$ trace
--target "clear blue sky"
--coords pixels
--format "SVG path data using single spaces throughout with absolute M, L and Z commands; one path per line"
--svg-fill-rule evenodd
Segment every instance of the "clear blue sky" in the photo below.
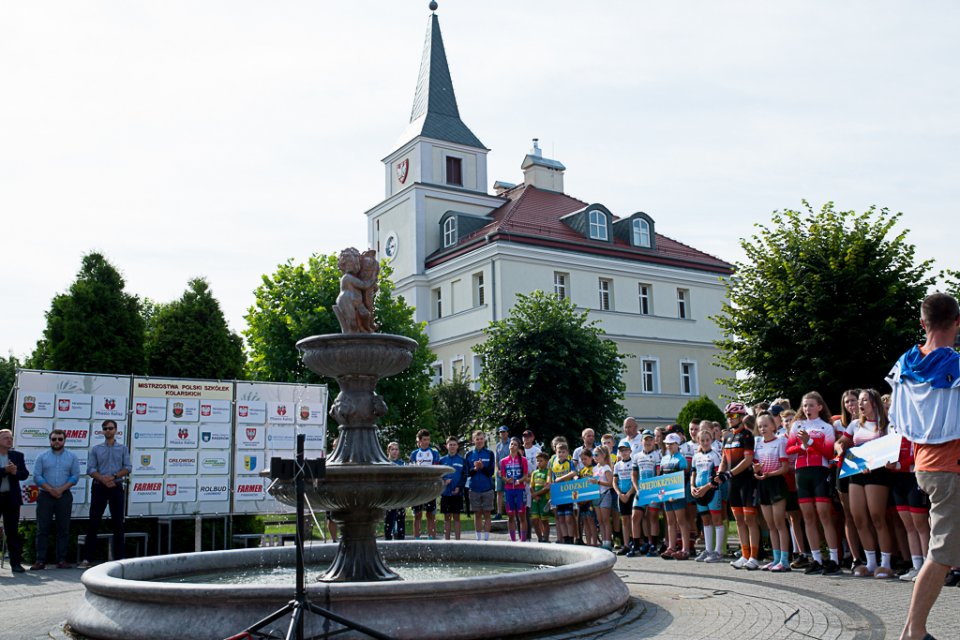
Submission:
M 24 356 L 39 339 L 50 298 L 68 287 L 85 252 L 101 250 L 124 272 L 130 292 L 164 302 L 179 296 L 192 276 L 207 276 L 233 327 L 239 331 L 260 277 L 284 260 L 366 243 L 365 211 L 384 197 L 381 158 L 391 151 L 409 116 L 428 13 L 427 1 L 303 2 L 69 1 L 5 3 L 0 14 L 0 209 L 3 222 L 0 350 Z M 873 203 L 899 211 L 921 258 L 936 258 L 937 268 L 958 268 L 955 206 L 960 200 L 960 6 L 952 2 L 575 2 L 571 0 L 440 1 L 440 19 L 462 118 L 491 150 L 488 178 L 516 182 L 531 137 L 539 137 L 545 154 L 567 165 L 566 192 L 584 200 L 602 202 L 621 215 L 643 210 L 655 218 L 659 232 L 734 262 L 739 242 L 776 209 L 834 200 L 839 208 L 863 210 Z

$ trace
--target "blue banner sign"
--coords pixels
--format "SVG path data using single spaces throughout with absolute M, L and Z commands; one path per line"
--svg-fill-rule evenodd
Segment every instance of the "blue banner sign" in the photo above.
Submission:
M 891 433 L 887 435 L 847 450 L 844 456 L 839 478 L 843 478 L 883 467 L 888 463 L 896 462 L 899 457 L 902 438 L 899 434 Z
M 558 505 L 591 501 L 600 497 L 600 487 L 596 483 L 596 479 L 591 477 L 571 480 L 551 484 L 550 490 L 551 504 Z
M 671 473 L 638 481 L 638 492 L 636 504 L 643 505 L 658 503 L 685 498 L 685 480 L 683 471 Z

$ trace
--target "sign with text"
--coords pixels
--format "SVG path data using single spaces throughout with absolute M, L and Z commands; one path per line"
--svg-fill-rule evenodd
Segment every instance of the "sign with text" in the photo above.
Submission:
M 887 435 L 849 449 L 845 453 L 839 475 L 840 479 L 883 467 L 888 463 L 896 462 L 899 458 L 902 436 L 893 432 Z
M 587 502 L 600 497 L 600 488 L 594 477 L 569 480 L 557 483 L 551 484 L 550 489 L 550 500 L 553 505 L 558 505 L 583 502 Z
M 678 499 L 683 499 L 685 495 L 684 471 L 671 473 L 638 481 L 638 492 L 635 504 L 644 505 L 666 502 Z

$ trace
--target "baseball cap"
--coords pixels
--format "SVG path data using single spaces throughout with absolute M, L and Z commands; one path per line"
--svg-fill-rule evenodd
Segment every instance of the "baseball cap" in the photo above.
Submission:
M 508 432 L 510 431 L 509 427 L 505 426 L 506 425 L 501 425 L 498 430 L 498 432 Z
M 655 435 L 652 431 L 648 430 L 642 430 L 641 434 L 643 438 L 652 437 L 650 438 L 655 437 Z
M 677 433 L 672 433 L 665 436 L 664 442 L 668 444 L 677 444 L 677 445 L 681 444 L 681 438 Z
M 631 444 L 628 440 L 624 439 L 620 441 L 618 445 L 618 449 L 626 448 L 628 449 L 632 449 L 632 445 Z
M 774 416 L 780 415 L 784 410 L 782 406 L 777 404 L 773 404 L 769 409 L 769 413 Z

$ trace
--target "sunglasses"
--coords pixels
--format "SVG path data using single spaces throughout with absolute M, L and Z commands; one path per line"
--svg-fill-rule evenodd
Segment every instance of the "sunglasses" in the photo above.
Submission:
M 53 441 L 64 441 L 64 437 L 59 437 L 59 436 L 57 437 L 51 437 L 50 440 Z
M 734 413 L 727 413 L 726 416 L 728 419 L 732 419 L 742 417 L 742 414 Z
M 116 427 L 102 427 L 102 430 L 106 431 L 108 430 L 112 430 L 110 431 L 116 430 Z

